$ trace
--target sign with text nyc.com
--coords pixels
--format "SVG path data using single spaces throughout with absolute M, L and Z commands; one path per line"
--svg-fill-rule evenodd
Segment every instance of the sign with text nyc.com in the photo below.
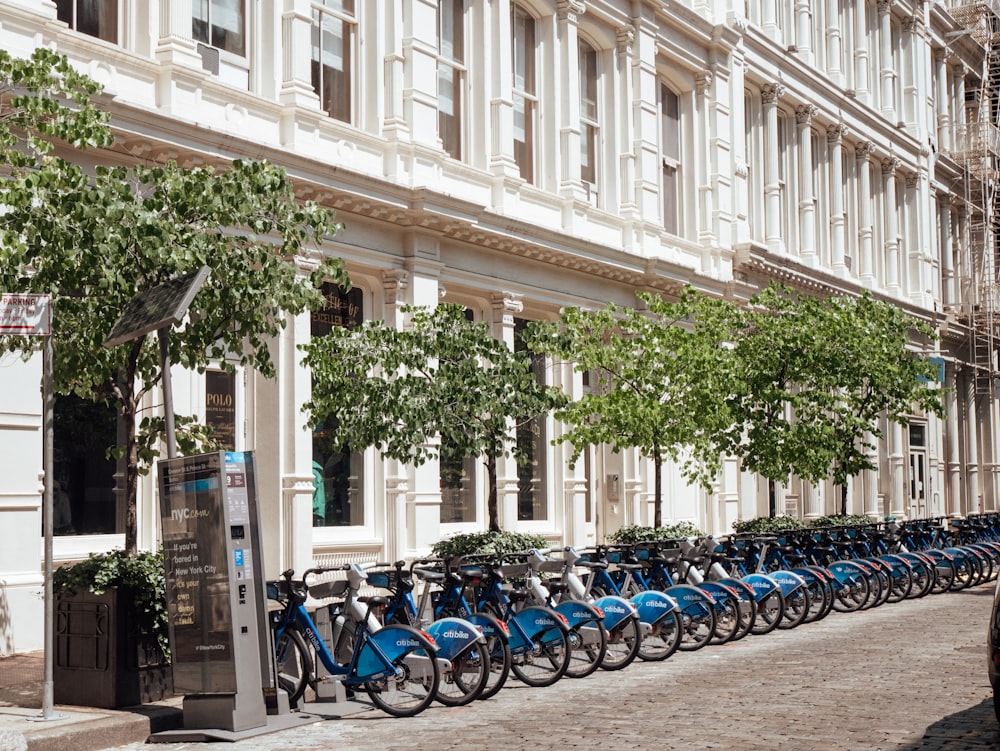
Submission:
M 3 293 L 0 297 L 0 335 L 49 335 L 51 331 L 51 299 L 49 295 L 31 294 Z

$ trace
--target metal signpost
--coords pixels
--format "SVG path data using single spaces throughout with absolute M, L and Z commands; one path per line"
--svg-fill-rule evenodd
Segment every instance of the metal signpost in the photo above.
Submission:
M 43 568 L 44 596 L 44 679 L 42 715 L 31 719 L 45 721 L 62 719 L 66 715 L 54 712 L 54 597 L 52 577 L 53 565 L 53 469 L 54 451 L 53 424 L 54 400 L 52 381 L 53 357 L 51 330 L 51 296 L 42 294 L 1 294 L 0 299 L 0 335 L 44 336 L 43 351 L 43 513 L 44 557 Z

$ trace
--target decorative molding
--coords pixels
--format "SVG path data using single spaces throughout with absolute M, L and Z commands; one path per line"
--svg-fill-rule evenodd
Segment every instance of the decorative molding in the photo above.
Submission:
M 699 93 L 703 93 L 712 85 L 714 78 L 714 74 L 710 71 L 703 71 L 698 73 L 695 77 L 696 88 Z
M 893 0 L 877 0 L 877 11 L 879 15 L 882 15 L 890 12 Z
M 382 276 L 383 288 L 386 299 L 385 301 L 387 305 L 405 304 L 405 293 L 409 285 L 409 272 L 401 269 L 391 269 L 383 272 Z
M 579 15 L 583 15 L 586 11 L 586 4 L 581 0 L 558 0 L 556 6 L 557 17 L 561 21 L 568 21 L 576 24 Z
M 727 13 L 726 22 L 728 26 L 742 36 L 746 33 L 749 23 L 746 17 L 731 11 Z
M 875 146 L 874 142 L 868 141 L 860 142 L 856 145 L 856 157 L 859 161 L 863 160 L 867 160 L 875 153 Z
M 617 29 L 616 34 L 617 51 L 622 54 L 627 55 L 631 55 L 636 33 L 634 27 L 630 26 L 624 26 Z
M 499 292 L 495 292 L 492 297 L 492 308 L 494 312 L 494 320 L 501 321 L 506 325 L 513 325 L 513 319 L 514 315 L 522 312 L 523 308 L 522 295 L 508 291 L 503 291 Z
M 908 33 L 920 32 L 923 26 L 923 22 L 922 19 L 916 16 L 909 16 L 902 19 L 901 27 L 903 32 Z

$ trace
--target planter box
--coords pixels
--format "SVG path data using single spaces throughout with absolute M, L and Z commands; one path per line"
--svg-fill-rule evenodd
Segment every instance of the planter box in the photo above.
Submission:
M 132 612 L 132 595 L 122 588 L 112 588 L 100 596 L 86 591 L 56 594 L 55 658 L 54 663 L 54 698 L 56 703 L 107 708 L 118 708 L 156 701 L 174 695 L 171 665 L 149 656 L 140 644 Z

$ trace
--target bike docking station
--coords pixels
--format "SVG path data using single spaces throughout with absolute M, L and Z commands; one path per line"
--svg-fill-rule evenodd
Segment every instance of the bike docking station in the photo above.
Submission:
M 287 694 L 277 687 L 274 653 L 269 624 L 257 504 L 253 452 L 218 452 L 159 461 L 158 478 L 171 655 L 175 692 L 183 695 L 183 728 L 151 735 L 150 742 L 234 741 L 319 720 L 307 713 L 291 713 Z

